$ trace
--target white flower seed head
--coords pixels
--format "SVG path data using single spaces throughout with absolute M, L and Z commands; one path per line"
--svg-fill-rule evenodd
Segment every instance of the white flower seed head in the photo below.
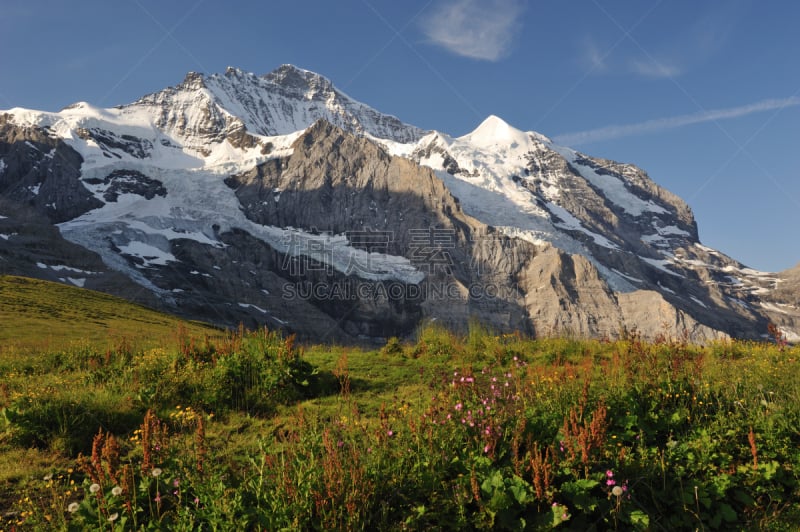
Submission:
M 121 495 L 123 491 L 121 487 L 119 486 L 115 486 L 111 491 L 112 495 L 117 496 Z
M 614 486 L 611 491 L 611 492 L 614 496 L 618 497 L 622 496 L 622 495 L 624 491 L 622 487 L 618 486 Z
M 161 475 L 162 473 L 162 469 L 157 467 L 151 470 L 151 474 L 153 477 L 157 477 Z
M 94 483 L 90 485 L 89 489 L 90 493 L 94 494 L 98 492 L 101 488 L 100 484 Z
M 70 513 L 74 513 L 79 509 L 79 505 L 77 502 L 73 502 L 68 505 L 67 509 Z
M 119 516 L 120 515 L 116 512 L 115 512 L 108 517 L 108 521 L 111 522 L 115 521 Z

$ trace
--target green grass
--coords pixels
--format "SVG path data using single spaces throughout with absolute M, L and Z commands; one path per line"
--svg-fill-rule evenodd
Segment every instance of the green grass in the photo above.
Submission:
M 462 337 L 429 325 L 408 344 L 393 340 L 377 351 L 343 346 L 298 346 L 275 332 L 238 332 L 190 341 L 185 334 L 139 348 L 135 337 L 121 349 L 97 349 L 86 343 L 47 347 L 31 357 L 0 356 L 0 530 L 129 530 L 152 529 L 217 530 L 435 530 L 797 530 L 800 516 L 800 348 L 748 342 L 723 342 L 701 347 L 674 342 L 646 343 L 635 337 L 613 342 L 499 336 L 477 327 Z
M 189 322 L 133 304 L 122 299 L 102 293 L 35 279 L 5 275 L 0 277 L 0 353 L 13 349 L 21 351 L 46 351 L 80 343 L 101 349 L 111 347 L 118 343 L 135 340 L 150 345 L 159 345 L 167 339 L 175 336 L 180 326 L 189 334 L 200 338 L 205 334 L 217 335 L 219 331 L 203 324 Z

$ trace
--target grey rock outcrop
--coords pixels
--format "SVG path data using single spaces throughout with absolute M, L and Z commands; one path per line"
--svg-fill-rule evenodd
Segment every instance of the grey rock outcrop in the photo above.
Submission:
M 80 180 L 81 174 L 82 156 L 62 140 L 51 135 L 43 128 L 17 126 L 10 115 L 0 113 L 0 159 L 2 166 L 0 173 L 0 195 L 14 202 L 30 206 L 47 217 L 54 224 L 74 218 L 102 204 L 83 185 Z

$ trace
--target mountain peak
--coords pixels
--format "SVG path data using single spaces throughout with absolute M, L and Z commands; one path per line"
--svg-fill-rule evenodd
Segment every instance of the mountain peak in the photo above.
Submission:
M 284 63 L 279 66 L 268 75 L 281 75 L 292 74 L 292 73 L 300 75 L 312 74 L 313 75 L 318 76 L 320 75 L 306 69 L 301 68 L 295 65 L 288 63 Z
M 485 128 L 510 128 L 511 126 L 501 118 L 493 114 L 491 114 L 479 125 L 478 129 Z
M 183 88 L 192 90 L 206 88 L 204 75 L 201 73 L 193 71 L 189 71 L 186 75 L 183 81 L 180 86 Z
M 281 87 L 285 90 L 297 96 L 309 99 L 313 99 L 323 93 L 327 93 L 334 90 L 332 82 L 325 77 L 311 71 L 300 68 L 290 64 L 283 64 L 275 70 L 265 75 L 264 79 Z
M 461 138 L 479 146 L 490 146 L 498 144 L 524 144 L 528 142 L 529 134 L 515 128 L 500 118 L 495 115 L 490 115 L 473 131 Z
M 241 69 L 233 66 L 227 66 L 224 75 L 228 77 L 237 77 L 248 74 L 248 73 Z

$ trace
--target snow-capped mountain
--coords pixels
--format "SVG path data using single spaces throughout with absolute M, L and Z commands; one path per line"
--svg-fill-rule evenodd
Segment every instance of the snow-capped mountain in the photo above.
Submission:
M 634 166 L 596 158 L 557 145 L 541 134 L 518 130 L 492 115 L 468 135 L 456 138 L 440 132 L 427 132 L 356 102 L 320 75 L 285 64 L 263 77 L 231 68 L 221 75 L 188 74 L 182 83 L 116 108 L 102 110 L 81 102 L 56 113 L 16 109 L 0 112 L 0 273 L 31 275 L 108 291 L 185 315 L 220 323 L 279 326 L 319 339 L 324 336 L 342 339 L 408 334 L 424 319 L 438 319 L 458 328 L 475 316 L 499 330 L 610 336 L 635 328 L 647 336 L 687 336 L 698 341 L 720 336 L 759 337 L 772 321 L 793 338 L 799 332 L 797 302 L 776 287 L 788 276 L 754 271 L 701 244 L 690 208 Z

